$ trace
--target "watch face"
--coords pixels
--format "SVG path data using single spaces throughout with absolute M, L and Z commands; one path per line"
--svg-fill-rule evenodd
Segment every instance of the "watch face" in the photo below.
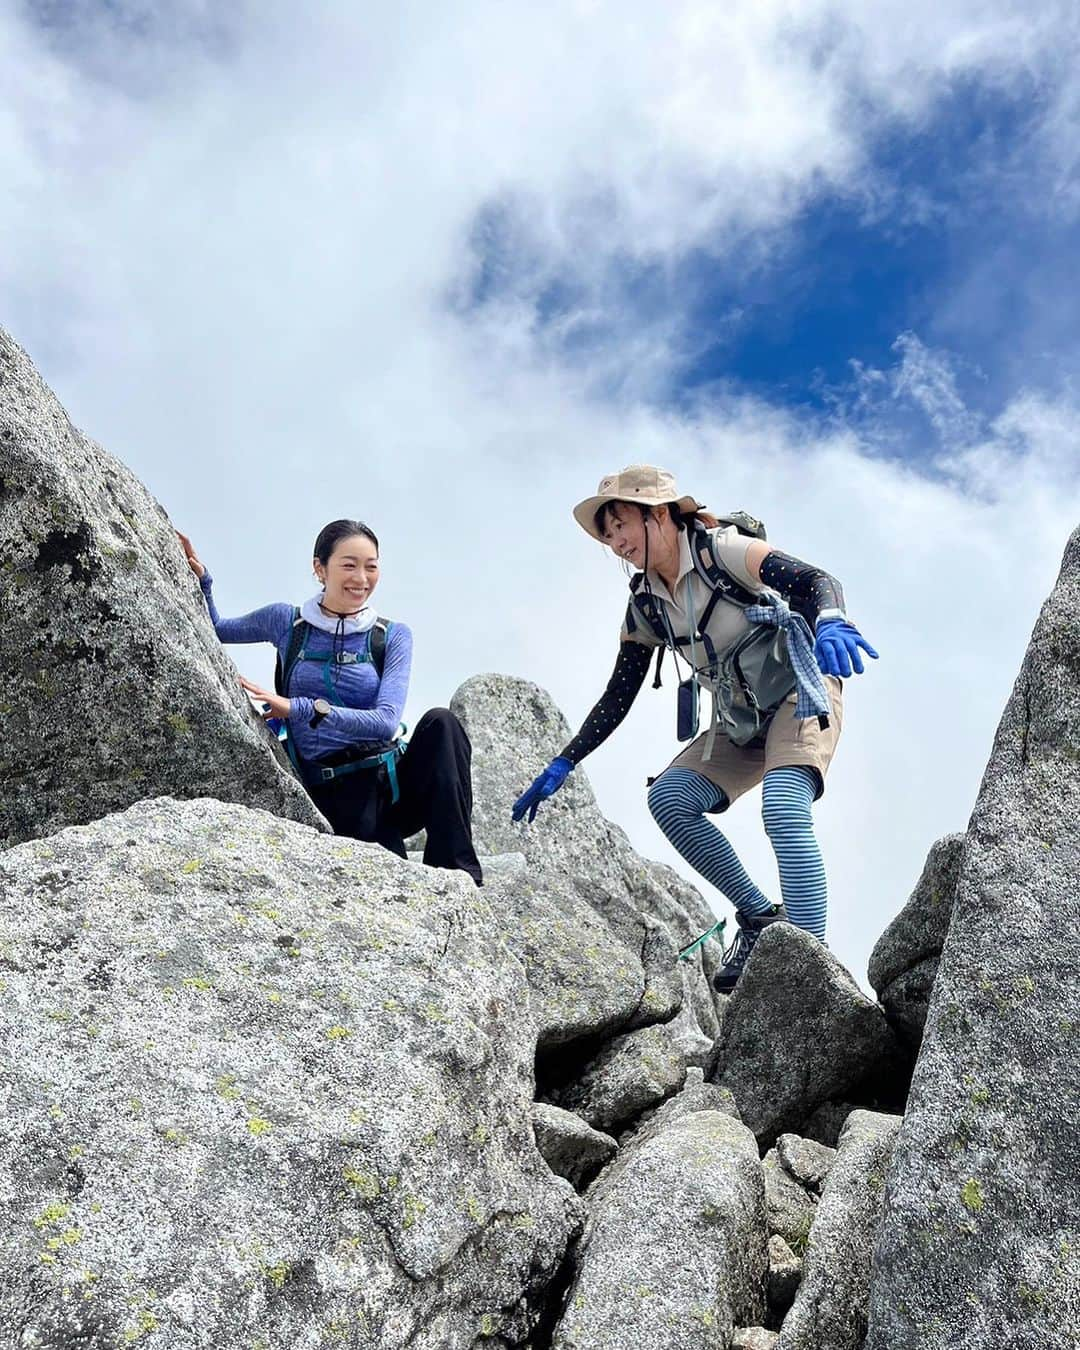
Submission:
M 331 709 L 331 705 L 326 699 L 320 698 L 315 700 L 313 705 L 315 712 L 324 717 L 330 713 Z

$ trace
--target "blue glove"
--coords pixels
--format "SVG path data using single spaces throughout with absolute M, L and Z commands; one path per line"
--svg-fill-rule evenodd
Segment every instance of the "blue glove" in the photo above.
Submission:
M 554 759 L 514 804 L 512 811 L 513 822 L 521 821 L 527 811 L 529 824 L 535 819 L 540 802 L 552 796 L 563 784 L 567 776 L 574 767 L 569 759 L 561 756 Z
M 863 637 L 856 627 L 845 619 L 827 619 L 817 624 L 814 653 L 820 668 L 825 674 L 837 677 L 850 677 L 853 672 L 863 674 L 864 667 L 859 651 L 860 646 L 871 658 L 878 659 L 878 654 Z

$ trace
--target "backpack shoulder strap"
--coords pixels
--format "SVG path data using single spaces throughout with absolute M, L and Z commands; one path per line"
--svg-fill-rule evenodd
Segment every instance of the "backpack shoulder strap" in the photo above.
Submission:
M 656 597 L 643 585 L 644 573 L 638 572 L 630 580 L 631 599 L 627 609 L 626 622 L 627 632 L 634 633 L 642 620 L 661 645 L 667 645 L 670 639 Z
M 706 529 L 699 527 L 694 530 L 689 542 L 692 561 L 697 572 L 713 592 L 707 611 L 701 618 L 699 628 L 704 629 L 715 603 L 721 598 L 743 608 L 758 602 L 758 593 L 749 589 L 730 575 L 717 558 L 711 533 Z
M 369 644 L 369 652 L 372 663 L 381 681 L 383 673 L 387 640 L 393 626 L 392 621 L 378 615 L 372 629 Z
M 303 646 L 309 625 L 300 618 L 301 612 L 300 607 L 294 607 L 292 625 L 283 664 L 280 652 L 277 657 L 275 667 L 275 691 L 282 696 L 288 696 L 288 687 L 292 672 Z
M 658 641 L 653 688 L 662 687 L 661 669 L 665 653 L 672 639 L 660 608 L 660 603 L 652 593 L 643 587 L 644 573 L 637 573 L 630 579 L 631 599 L 627 608 L 625 622 L 627 634 L 633 634 L 643 621 Z

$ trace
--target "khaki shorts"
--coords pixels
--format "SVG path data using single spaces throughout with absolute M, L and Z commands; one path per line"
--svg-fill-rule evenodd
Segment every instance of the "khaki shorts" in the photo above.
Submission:
M 763 740 L 742 746 L 734 746 L 720 731 L 716 732 L 711 758 L 707 761 L 703 758 L 707 734 L 700 735 L 672 761 L 671 765 L 691 769 L 703 775 L 724 792 L 730 804 L 760 783 L 767 772 L 775 768 L 793 765 L 808 765 L 817 770 L 819 782 L 816 798 L 822 796 L 826 775 L 842 730 L 842 683 L 837 677 L 823 676 L 830 695 L 832 710 L 827 730 L 822 730 L 816 717 L 797 721 L 794 716 L 796 694 L 792 693 L 774 716 Z

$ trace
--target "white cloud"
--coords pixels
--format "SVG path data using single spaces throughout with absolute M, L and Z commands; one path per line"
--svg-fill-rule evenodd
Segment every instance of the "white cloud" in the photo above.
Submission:
M 1 320 L 31 351 L 76 420 L 140 473 L 209 559 L 226 611 L 306 593 L 310 542 L 323 521 L 344 513 L 368 516 L 385 542 L 384 607 L 417 629 L 419 653 L 411 718 L 477 669 L 505 669 L 543 682 L 579 718 L 607 679 L 623 597 L 621 573 L 569 521 L 569 507 L 606 471 L 632 460 L 657 459 L 716 506 L 742 505 L 765 517 L 778 544 L 833 568 L 884 659 L 851 694 L 845 740 L 820 820 L 834 881 L 832 942 L 861 975 L 868 945 L 906 895 L 933 836 L 963 825 L 1002 705 L 1076 508 L 1075 403 L 1037 391 L 1019 394 L 990 428 L 967 413 L 944 357 L 909 339 L 897 369 L 866 375 L 852 425 L 822 426 L 732 394 L 679 415 L 648 400 L 669 374 L 680 318 L 665 312 L 631 332 L 606 279 L 626 261 L 670 269 L 691 245 L 735 261 L 767 253 L 805 202 L 827 189 L 873 195 L 867 140 L 892 119 L 925 120 L 950 80 L 1054 81 L 1065 39 L 1060 10 L 985 3 L 842 6 L 814 2 L 644 5 L 561 1 L 550 5 L 258 6 L 224 30 L 208 26 L 206 5 L 180 6 L 164 32 L 146 6 L 111 7 L 117 22 L 48 37 L 9 10 L 0 15 Z M 665 853 L 643 806 L 642 780 L 671 753 L 671 696 L 645 692 L 624 731 L 588 765 L 605 805 L 648 855 Z M 513 243 L 498 303 L 475 312 L 458 302 L 477 257 L 470 245 L 478 221 L 502 203 Z M 914 397 L 938 420 L 931 476 L 883 457 L 874 430 Z M 555 281 L 579 288 L 557 344 L 536 325 L 538 297 Z M 751 807 L 728 822 L 753 869 L 770 876 L 768 851 Z M 1065 146 L 1056 94 L 1046 144 Z M 238 652 L 243 668 L 265 675 L 268 658 Z M 569 359 L 566 338 L 599 331 Z

